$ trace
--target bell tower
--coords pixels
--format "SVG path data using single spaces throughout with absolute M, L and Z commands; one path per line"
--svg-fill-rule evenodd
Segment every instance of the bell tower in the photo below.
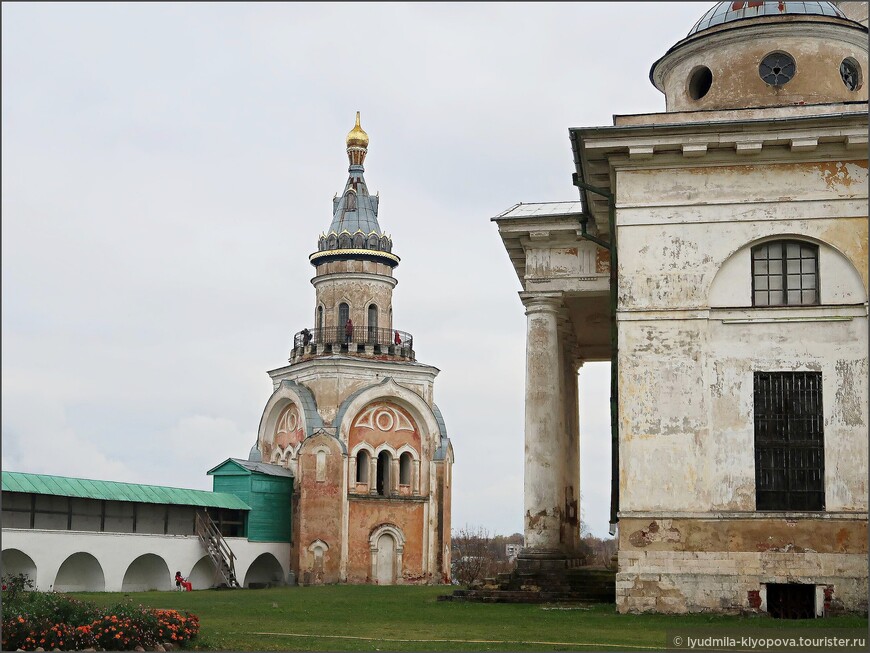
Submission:
M 392 292 L 397 283 L 392 272 L 401 259 L 392 252 L 392 240 L 381 228 L 378 221 L 379 197 L 370 195 L 364 177 L 364 165 L 370 138 L 360 125 L 360 113 L 356 112 L 356 123 L 346 137 L 346 149 L 349 161 L 348 178 L 343 191 L 333 199 L 333 216 L 328 231 L 319 235 L 317 251 L 308 257 L 316 272 L 312 282 L 316 292 L 313 327 L 295 334 L 290 362 L 295 363 L 320 355 L 343 354 L 355 356 L 374 356 L 414 360 L 412 335 L 393 328 Z
M 273 391 L 264 409 L 251 459 L 287 469 L 294 476 L 290 518 L 292 533 L 288 564 L 301 584 L 337 583 L 447 583 L 450 573 L 450 516 L 453 451 L 443 416 L 434 401 L 434 381 L 440 370 L 416 360 L 412 335 L 396 329 L 392 316 L 393 271 L 400 261 L 378 221 L 379 197 L 370 195 L 363 175 L 369 140 L 357 113 L 354 128 L 347 134 L 348 176 L 342 193 L 334 198 L 330 227 L 318 237 L 317 251 L 308 257 L 314 268 L 314 321 L 294 335 L 289 364 L 269 371 Z

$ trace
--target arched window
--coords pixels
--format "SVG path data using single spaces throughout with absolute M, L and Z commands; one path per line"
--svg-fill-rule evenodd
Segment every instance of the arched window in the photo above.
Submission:
M 400 456 L 399 473 L 399 485 L 411 485 L 411 475 L 412 457 L 410 453 L 406 452 Z
M 361 249 L 365 247 L 366 241 L 365 235 L 361 232 L 357 232 L 354 236 L 354 240 L 353 244 L 354 248 Z
M 357 211 L 357 200 L 356 193 L 352 190 L 348 190 L 346 197 L 346 202 L 345 207 L 347 211 Z
M 317 310 L 316 327 L 320 331 L 323 327 L 323 306 L 318 306 Z
M 368 308 L 368 334 L 370 343 L 377 343 L 378 314 L 378 310 L 376 304 L 371 304 Z
M 337 326 L 342 337 L 344 336 L 344 329 L 347 322 L 349 318 L 349 306 L 346 302 L 339 303 L 338 316 L 338 322 Z
M 377 494 L 384 496 L 389 496 L 390 492 L 390 470 L 392 459 L 388 451 L 383 451 L 378 455 L 377 468 Z
M 366 450 L 362 450 L 357 454 L 356 463 L 356 483 L 368 483 L 369 477 L 370 458 L 369 454 Z
M 782 240 L 763 243 L 752 248 L 752 297 L 754 306 L 815 305 L 819 304 L 818 246 L 810 243 L 791 240 Z

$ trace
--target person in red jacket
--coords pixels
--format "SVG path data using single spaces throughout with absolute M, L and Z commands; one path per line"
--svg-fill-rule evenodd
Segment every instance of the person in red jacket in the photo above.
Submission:
M 188 581 L 181 575 L 180 571 L 176 571 L 175 580 L 176 587 L 182 588 L 186 591 L 192 591 L 192 584 Z
M 353 325 L 352 321 L 349 317 L 345 325 L 345 333 L 346 343 L 350 343 L 352 339 L 353 335 Z
M 394 336 L 394 344 L 397 345 L 401 345 L 402 341 L 399 333 L 396 329 Z

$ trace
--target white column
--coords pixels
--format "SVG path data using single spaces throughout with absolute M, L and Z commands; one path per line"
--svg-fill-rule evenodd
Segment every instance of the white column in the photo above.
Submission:
M 563 557 L 565 547 L 562 541 L 565 465 L 565 409 L 563 403 L 562 354 L 560 350 L 557 323 L 561 297 L 558 293 L 519 293 L 526 307 L 527 327 L 525 408 L 524 526 L 526 542 L 522 557 Z

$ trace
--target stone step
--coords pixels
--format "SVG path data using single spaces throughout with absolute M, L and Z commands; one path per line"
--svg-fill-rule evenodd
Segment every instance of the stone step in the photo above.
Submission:
M 519 591 L 479 590 L 470 590 L 457 596 L 456 594 L 437 597 L 439 601 L 457 601 L 507 603 L 540 603 L 563 602 L 592 604 L 597 603 L 615 603 L 615 593 L 603 595 L 574 592 Z

